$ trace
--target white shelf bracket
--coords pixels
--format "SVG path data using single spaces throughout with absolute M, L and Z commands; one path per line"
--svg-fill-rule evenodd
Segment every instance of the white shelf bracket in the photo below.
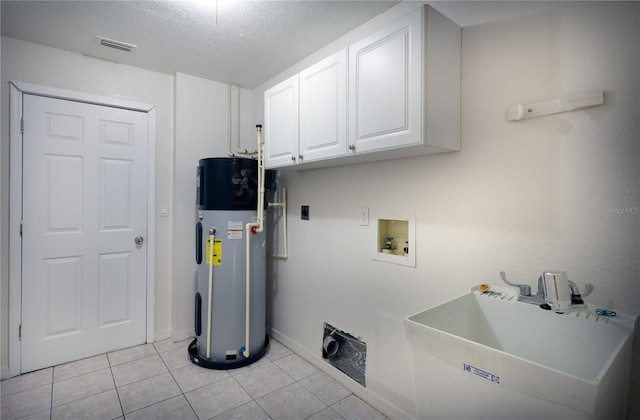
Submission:
M 567 95 L 547 101 L 525 104 L 516 104 L 506 109 L 506 120 L 510 122 L 559 113 L 573 111 L 604 104 L 604 94 L 603 90 L 591 90 Z

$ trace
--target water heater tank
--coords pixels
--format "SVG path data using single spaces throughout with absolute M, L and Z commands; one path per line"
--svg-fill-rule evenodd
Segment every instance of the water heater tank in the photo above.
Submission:
M 198 222 L 196 226 L 196 262 L 198 266 L 197 292 L 195 296 L 195 329 L 196 339 L 189 345 L 189 355 L 193 362 L 206 368 L 225 369 L 241 367 L 256 361 L 265 354 L 268 343 L 266 332 L 266 258 L 264 232 L 250 235 L 249 258 L 246 249 L 246 223 L 256 222 L 258 197 L 258 165 L 256 160 L 241 158 L 209 158 L 200 160 L 197 173 L 197 186 Z M 246 264 L 248 257 L 250 268 L 248 346 L 246 339 Z M 210 241 L 210 232 L 215 232 L 214 241 Z

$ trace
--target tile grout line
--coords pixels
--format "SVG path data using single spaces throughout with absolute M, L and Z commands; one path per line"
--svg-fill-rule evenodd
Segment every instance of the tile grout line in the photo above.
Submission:
M 299 385 L 303 389 L 310 393 L 314 397 L 326 406 L 319 411 L 308 416 L 305 418 L 310 418 L 324 410 L 328 408 L 337 414 L 341 418 L 345 418 L 339 414 L 332 409 L 331 406 L 317 396 L 300 382 L 305 379 L 321 371 L 321 370 L 298 355 L 294 352 L 287 348 L 290 352 L 290 354 L 283 355 L 277 358 L 273 359 L 269 358 L 269 361 L 275 365 L 286 374 L 294 380 L 294 383 Z M 315 370 L 315 371 L 297 380 L 276 362 L 290 356 L 295 355 L 301 358 L 305 362 L 310 364 Z M 280 388 L 280 389 L 272 391 L 264 396 L 269 395 L 274 393 L 284 388 L 285 387 Z M 345 399 L 353 393 L 348 393 L 350 394 L 342 399 Z M 257 401 L 255 402 L 262 408 Z M 285 386 L 290 386 L 291 384 Z
M 268 363 L 271 363 L 293 380 L 293 382 L 282 387 L 274 390 L 266 394 L 259 397 L 259 398 L 263 398 L 267 396 L 275 393 L 285 388 L 294 384 L 297 384 L 321 402 L 325 406 L 317 412 L 313 413 L 305 418 L 309 418 L 328 408 L 331 408 L 331 406 L 323 401 L 314 394 L 301 383 L 300 382 L 316 373 L 316 371 L 299 379 L 296 379 L 275 362 L 276 360 L 280 360 L 290 355 L 283 356 L 276 359 L 269 359 L 266 354 L 264 355 L 268 358 Z M 253 396 L 237 381 L 234 375 L 230 375 L 251 398 L 269 418 L 273 420 L 273 419 Z M 314 367 L 319 373 L 319 370 L 314 366 Z M 337 413 L 339 417 L 344 418 Z M 226 412 L 233 410 L 232 409 Z M 336 411 L 332 409 L 334 412 Z
M 154 348 L 158 354 L 158 355 L 163 363 L 167 369 L 167 370 L 176 384 L 181 393 L 181 394 L 186 401 L 189 406 L 196 417 L 196 418 L 200 419 L 196 412 L 194 408 L 188 398 L 187 398 L 185 393 L 173 374 L 172 370 L 167 365 L 157 348 L 155 347 L 155 343 L 153 343 L 154 347 Z M 169 350 L 166 352 L 174 350 L 173 348 L 172 350 Z M 170 397 L 173 398 L 175 397 Z
M 237 385 L 251 398 L 251 401 L 244 403 L 237 407 L 232 408 L 222 413 L 219 413 L 217 416 L 224 414 L 243 406 L 253 401 L 268 418 L 273 420 L 273 417 L 270 416 L 260 404 L 257 399 L 253 397 L 245 387 L 243 387 L 241 383 L 236 379 L 236 375 L 229 372 L 234 369 L 225 369 L 230 378 L 232 378 Z M 280 370 L 286 375 L 294 381 L 290 384 L 286 385 L 281 388 L 272 391 L 266 394 L 259 397 L 260 398 L 264 397 L 280 390 L 285 387 L 294 384 L 300 382 L 290 375 L 283 369 L 275 363 L 275 360 L 279 360 L 287 356 L 283 356 L 274 360 L 269 358 L 266 353 L 263 357 L 268 361 L 262 366 L 266 366 L 269 362 Z M 191 404 L 180 386 L 173 376 L 172 370 L 169 370 L 176 383 L 181 391 L 182 391 L 185 398 L 194 412 L 195 414 L 195 410 L 191 405 Z M 203 385 L 203 386 L 196 388 L 194 390 L 188 391 L 191 392 L 209 385 Z M 325 404 L 326 408 L 330 407 L 322 401 Z M 306 389 L 303 385 L 299 385 Z M 260 368 L 261 366 L 256 367 Z M 314 413 L 314 415 L 318 413 Z M 163 361 L 164 363 L 164 358 Z M 166 367 L 166 362 L 165 365 Z
M 55 373 L 55 366 L 51 367 L 51 395 L 50 399 L 49 416 L 49 420 L 52 420 L 53 416 L 52 411 L 53 413 L 53 397 L 54 393 Z
M 248 390 L 243 387 L 238 381 L 235 377 L 235 376 L 228 372 L 230 370 L 227 370 L 227 372 L 233 379 L 247 394 L 251 399 L 251 401 L 255 403 L 260 409 L 268 418 L 274 420 L 259 403 L 248 391 Z M 228 413 L 228 412 L 237 408 L 239 408 L 237 407 L 231 409 L 226 411 L 225 413 Z M 274 362 L 269 359 L 269 363 L 273 363 Z M 241 407 L 243 405 L 247 404 L 249 403 L 245 403 L 240 406 L 239 407 Z M 266 353 L 265 355 L 262 357 L 266 357 Z M 257 367 L 260 368 L 260 366 Z M 224 413 L 220 413 L 223 414 L 225 414 Z
M 128 383 L 121 386 L 122 387 L 127 386 L 147 380 L 153 378 L 157 377 L 166 373 L 169 373 L 176 384 L 182 395 L 184 395 L 181 388 L 175 379 L 169 368 L 156 347 L 154 343 L 148 343 L 154 348 L 155 354 L 148 355 L 144 357 L 127 361 L 128 362 L 121 363 L 115 366 L 125 365 L 124 364 L 157 356 L 163 364 L 167 370 L 167 372 L 163 372 Z M 121 402 L 117 384 L 114 376 L 114 383 L 115 387 L 121 407 L 122 412 L 122 416 L 125 420 L 127 415 L 137 412 L 169 400 L 169 399 L 174 398 L 179 395 L 177 395 L 166 399 L 135 410 L 128 413 L 125 413 Z M 113 369 L 112 374 L 113 376 Z
M 254 402 L 260 409 L 269 419 L 273 419 L 247 390 L 237 380 L 234 375 L 230 373 L 230 369 L 223 370 L 228 374 L 228 377 L 233 379 L 236 384 L 246 393 L 251 399 L 251 401 L 244 403 L 237 407 L 232 408 L 222 413 L 217 414 L 216 416 L 222 415 L 245 405 L 250 402 Z M 183 396 L 194 413 L 199 420 L 203 420 L 197 414 L 190 401 L 186 396 L 186 394 L 178 382 L 173 374 L 173 372 L 166 363 L 159 352 L 158 353 L 159 356 L 181 392 L 182 397 Z M 196 388 L 188 392 L 191 392 L 205 387 L 211 384 L 206 384 Z M 267 358 L 268 362 L 273 364 L 277 367 L 282 370 L 279 366 L 278 366 L 271 360 Z M 296 380 L 289 375 L 283 370 L 283 372 L 289 376 L 295 382 Z M 174 349 L 163 352 L 166 353 L 176 349 Z M 276 391 L 273 391 L 264 395 L 268 395 L 271 393 Z M 178 369 L 184 366 L 182 366 L 175 368 Z M 159 404 L 160 402 L 151 405 Z M 200 368 L 207 369 L 202 367 Z M 149 406 L 144 408 L 151 407 Z M 220 379 L 220 381 L 224 379 Z
M 114 386 L 120 407 L 123 419 L 124 418 L 125 418 L 124 410 L 116 382 L 112 367 L 110 357 L 109 359 L 108 353 L 105 353 L 109 367 Z
M 133 381 L 125 384 L 119 385 L 116 384 L 114 373 L 113 375 L 113 370 L 111 370 L 113 378 L 114 378 L 114 384 L 116 388 L 118 387 L 122 387 L 127 386 L 144 381 L 145 380 L 153 378 L 169 372 L 170 372 L 164 361 L 161 356 L 158 355 L 163 363 L 167 369 L 167 372 L 163 372 L 139 379 Z M 152 355 L 150 356 L 146 356 L 142 358 L 136 360 L 143 360 L 147 358 L 151 358 L 155 356 L 156 355 Z M 117 365 L 113 366 L 116 367 L 135 361 L 135 360 L 127 362 Z

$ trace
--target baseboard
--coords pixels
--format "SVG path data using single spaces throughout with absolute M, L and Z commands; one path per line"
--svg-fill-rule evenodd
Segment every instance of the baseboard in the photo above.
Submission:
M 194 337 L 194 332 L 193 328 L 187 328 L 189 329 L 179 330 L 172 330 L 169 338 L 171 338 L 176 342 L 188 339 Z
M 155 333 L 155 342 L 160 341 L 168 339 L 172 337 L 172 333 L 171 329 L 166 329 L 160 331 L 156 330 Z
M 10 373 L 9 366 L 7 365 L 3 365 L 0 369 L 0 379 L 4 379 L 9 378 L 9 371 Z
M 273 328 L 268 328 L 269 335 L 274 339 L 287 347 L 304 359 L 337 381 L 343 386 L 386 416 L 392 419 L 415 419 L 415 417 L 377 395 L 368 390 L 322 359 L 319 355 L 320 349 L 317 350 L 318 355 L 312 353 L 302 346 L 297 342 L 284 334 Z

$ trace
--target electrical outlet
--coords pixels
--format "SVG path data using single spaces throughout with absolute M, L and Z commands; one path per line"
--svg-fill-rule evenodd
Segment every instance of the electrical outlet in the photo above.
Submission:
M 369 224 L 369 209 L 366 207 L 362 207 L 361 210 L 361 214 L 360 225 L 363 226 L 368 226 Z
M 308 205 L 302 205 L 301 208 L 301 219 L 304 220 L 309 220 L 309 213 L 310 209 Z

